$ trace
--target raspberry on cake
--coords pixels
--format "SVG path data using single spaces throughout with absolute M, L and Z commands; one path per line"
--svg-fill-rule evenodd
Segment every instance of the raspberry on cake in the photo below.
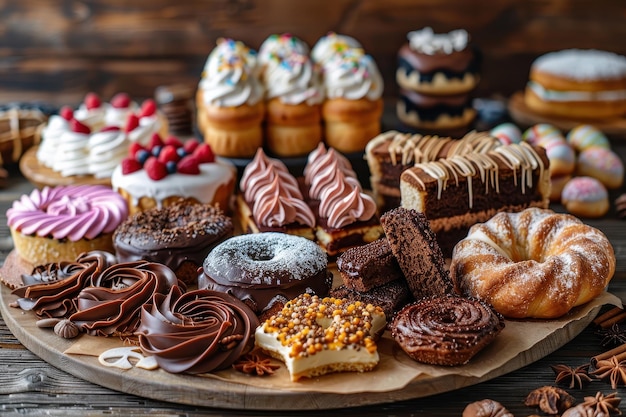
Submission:
M 182 199 L 196 203 L 216 204 L 227 213 L 230 209 L 230 200 L 234 191 L 236 174 L 236 169 L 231 162 L 223 158 L 215 157 L 209 145 L 200 143 L 194 139 L 189 139 L 184 143 L 174 136 L 164 140 L 157 134 L 153 134 L 148 145 L 133 144 L 130 149 L 127 157 L 116 167 L 111 179 L 113 189 L 117 191 L 127 200 L 131 214 L 155 207 L 166 207 Z
M 284 362 L 289 372 L 292 381 L 319 376 L 334 372 L 358 371 L 363 372 L 373 370 L 379 361 L 376 339 L 386 326 L 385 316 L 380 307 L 362 303 L 328 297 L 323 298 L 313 295 L 303 294 L 285 304 L 284 308 L 261 324 L 255 332 L 255 345 L 268 354 Z

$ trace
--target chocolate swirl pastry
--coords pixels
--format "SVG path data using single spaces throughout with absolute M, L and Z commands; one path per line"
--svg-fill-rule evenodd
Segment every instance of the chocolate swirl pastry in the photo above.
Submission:
M 18 288 L 12 292 L 19 297 L 17 303 L 20 308 L 28 311 L 32 310 L 39 318 L 61 318 L 68 317 L 77 310 L 75 299 L 83 288 L 89 285 L 91 277 L 116 262 L 115 258 L 112 254 L 102 251 L 92 251 L 80 255 L 75 262 L 67 262 L 51 263 L 35 267 L 31 274 L 21 276 L 25 286 Z
M 143 306 L 141 314 L 141 325 L 137 331 L 141 349 L 147 354 L 153 355 L 161 368 L 172 373 L 181 373 L 198 374 L 228 368 L 242 355 L 248 352 L 252 346 L 254 332 L 259 322 L 254 312 L 241 301 L 227 294 L 209 290 L 197 290 L 183 293 L 178 286 L 173 286 L 168 295 L 156 294 L 150 304 Z
M 417 361 L 430 364 L 454 366 L 466 363 L 477 353 L 489 344 L 501 331 L 505 327 L 503 317 L 490 306 L 480 300 L 449 295 L 426 298 L 406 306 L 395 316 L 391 324 L 392 336 L 409 357 Z
M 139 325 L 141 306 L 150 301 L 155 293 L 166 294 L 172 286 L 179 284 L 179 280 L 171 269 L 164 265 L 145 261 L 118 263 L 113 255 L 107 252 L 94 251 L 82 254 L 74 263 L 62 263 L 37 267 L 28 279 L 34 281 L 41 280 L 46 282 L 21 287 L 13 291 L 19 298 L 16 305 L 24 310 L 31 310 L 40 318 L 66 318 L 75 324 L 81 331 L 92 335 L 105 336 L 132 336 Z M 44 281 L 55 277 L 60 279 L 53 281 Z
M 174 272 L 166 265 L 143 261 L 114 264 L 101 273 L 92 275 L 91 285 L 82 289 L 78 295 L 76 301 L 78 311 L 69 317 L 83 332 L 97 336 L 132 336 L 139 326 L 141 310 L 142 306 L 151 300 L 154 294 L 165 294 L 179 282 Z

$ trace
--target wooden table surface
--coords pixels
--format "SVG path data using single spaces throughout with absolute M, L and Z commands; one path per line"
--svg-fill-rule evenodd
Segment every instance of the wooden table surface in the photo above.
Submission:
M 132 415 L 167 416 L 254 416 L 299 415 L 312 416 L 337 414 L 336 410 L 275 412 L 248 410 L 230 410 L 182 405 L 143 398 L 108 389 L 82 380 L 50 365 L 26 349 L 11 333 L 4 322 L 0 319 L 0 414 L 19 415 L 83 416 Z M 555 385 L 555 376 L 549 365 L 564 364 L 576 366 L 589 362 L 591 357 L 607 350 L 601 343 L 595 326 L 590 325 L 576 338 L 545 358 L 514 372 L 480 384 L 426 398 L 346 409 L 340 412 L 346 416 L 411 416 L 418 415 L 441 416 L 460 416 L 468 403 L 487 398 L 499 401 L 516 416 L 545 415 L 538 410 L 524 405 L 524 400 L 529 392 L 544 385 Z M 606 233 L 614 246 L 617 258 L 617 271 L 609 287 L 609 291 L 626 301 L 626 220 L 619 220 L 613 209 L 605 218 L 585 221 Z M 12 250 L 12 242 L 6 223 L 5 212 L 14 200 L 33 187 L 17 173 L 13 172 L 0 191 L 0 261 Z M 604 381 L 594 381 L 582 390 L 577 389 L 567 390 L 580 402 L 586 396 L 592 396 L 599 392 L 606 394 L 614 392 L 609 383 Z M 621 139 L 614 143 L 614 148 L 626 160 L 626 141 Z M 617 390 L 618 396 L 624 399 L 620 409 L 626 413 L 626 387 L 620 386 Z M 611 192 L 613 198 L 626 189 Z

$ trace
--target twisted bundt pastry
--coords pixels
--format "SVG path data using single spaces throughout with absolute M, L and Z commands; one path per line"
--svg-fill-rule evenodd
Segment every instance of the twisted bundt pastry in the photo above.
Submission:
M 576 306 L 586 303 L 602 293 L 614 274 L 616 262 L 613 247 L 602 232 L 582 222 L 572 215 L 559 214 L 547 209 L 530 208 L 518 213 L 499 213 L 486 222 L 472 227 L 467 236 L 455 246 L 450 267 L 452 280 L 458 293 L 482 299 L 493 305 L 496 310 L 507 318 L 555 318 L 563 315 Z

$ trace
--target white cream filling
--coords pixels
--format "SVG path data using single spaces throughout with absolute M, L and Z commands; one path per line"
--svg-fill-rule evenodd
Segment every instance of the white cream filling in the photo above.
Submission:
M 292 345 L 283 345 L 278 338 L 279 332 L 266 333 L 263 328 L 266 327 L 262 324 L 255 330 L 255 345 L 265 350 L 274 352 L 282 358 L 291 376 L 296 375 L 305 375 L 312 370 L 335 364 L 358 364 L 374 366 L 379 362 L 379 355 L 376 349 L 372 354 L 363 346 L 358 344 L 346 345 L 342 348 L 338 349 L 325 349 L 315 353 L 304 356 L 291 356 L 290 353 L 292 349 Z M 381 314 L 375 314 L 372 318 L 372 325 L 370 329 L 370 335 L 374 335 L 382 331 L 386 324 L 385 316 Z M 318 324 L 325 328 L 331 327 L 333 319 L 326 317 L 327 318 L 317 319 Z
M 528 86 L 535 94 L 545 101 L 558 101 L 562 102 L 571 101 L 615 101 L 626 100 L 626 90 L 585 91 L 564 91 L 547 89 L 536 82 L 532 81 L 528 81 Z
M 358 348 L 347 346 L 339 350 L 323 350 L 314 354 L 306 356 L 290 356 L 291 346 L 283 346 L 277 338 L 278 333 L 264 333 L 263 326 L 259 326 L 256 331 L 255 336 L 256 344 L 266 350 L 274 352 L 281 356 L 291 376 L 305 374 L 314 369 L 334 364 L 342 363 L 359 364 L 377 364 L 379 360 L 379 355 L 377 351 L 370 353 L 365 347 L 361 346 Z

